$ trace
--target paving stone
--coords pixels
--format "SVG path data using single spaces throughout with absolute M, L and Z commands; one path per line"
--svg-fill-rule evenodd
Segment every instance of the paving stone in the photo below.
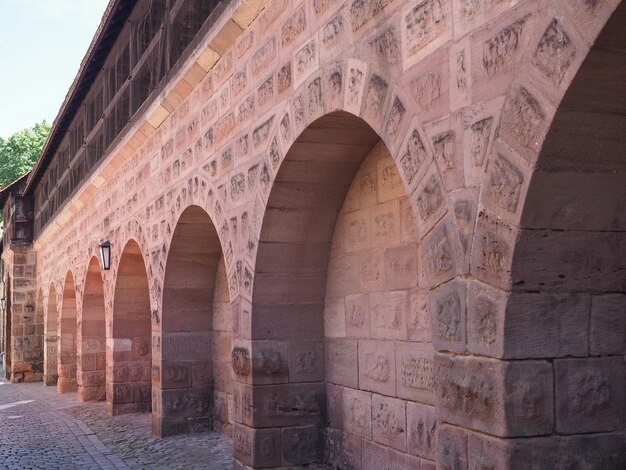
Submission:
M 0 440 L 0 469 L 22 470 L 33 469 L 41 470 L 142 469 L 193 469 L 226 470 L 232 469 L 232 443 L 230 439 L 220 434 L 212 432 L 176 436 L 165 439 L 155 438 L 151 433 L 151 414 L 135 414 L 113 417 L 107 416 L 105 402 L 77 403 L 75 394 L 57 394 L 55 387 L 45 387 L 40 383 L 11 384 L 0 378 Z

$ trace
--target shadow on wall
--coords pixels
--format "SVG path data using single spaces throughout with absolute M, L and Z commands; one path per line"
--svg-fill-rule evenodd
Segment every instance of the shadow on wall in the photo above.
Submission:
M 361 468 L 360 452 L 355 450 L 362 447 L 363 457 L 384 467 L 392 459 L 405 468 L 416 468 L 421 464 L 414 451 L 433 461 L 435 424 L 430 323 L 425 314 L 425 294 L 418 286 L 418 237 L 412 211 L 395 163 L 377 134 L 362 119 L 343 112 L 324 116 L 304 130 L 289 151 L 277 175 L 268 200 L 259 243 L 253 297 L 252 338 L 252 379 L 255 384 L 255 401 L 252 419 L 256 426 L 280 427 L 283 441 L 282 460 L 299 466 L 325 460 L 347 468 Z M 281 465 L 281 461 L 255 461 L 256 465 Z M 236 446 L 236 457 L 246 461 L 247 457 L 239 454 Z M 428 444 L 416 446 L 418 439 Z

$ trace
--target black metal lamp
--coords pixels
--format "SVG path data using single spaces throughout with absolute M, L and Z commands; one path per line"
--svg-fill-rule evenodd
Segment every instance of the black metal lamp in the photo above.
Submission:
M 111 244 L 108 240 L 99 245 L 100 252 L 100 256 L 101 268 L 104 270 L 109 270 L 111 262 Z

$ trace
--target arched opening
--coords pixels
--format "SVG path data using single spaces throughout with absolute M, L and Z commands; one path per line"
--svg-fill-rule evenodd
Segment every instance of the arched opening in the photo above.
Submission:
M 251 420 L 254 427 L 281 427 L 281 460 L 298 466 L 323 461 L 341 468 L 361 468 L 364 458 L 376 463 L 371 468 L 383 468 L 396 462 L 406 469 L 419 466 L 418 456 L 434 460 L 434 411 L 430 323 L 422 306 L 425 296 L 418 286 L 418 237 L 412 210 L 393 158 L 377 134 L 361 119 L 343 112 L 324 116 L 307 127 L 291 147 L 277 175 L 269 197 L 259 243 L 252 303 L 252 379 L 255 394 Z M 244 455 L 235 455 L 246 463 L 260 466 L 268 462 L 252 462 Z
M 35 319 L 34 324 L 25 328 L 25 333 L 30 333 L 34 335 L 34 343 L 36 350 L 36 354 L 34 350 L 32 355 L 36 355 L 37 359 L 35 366 L 36 375 L 35 376 L 37 380 L 43 379 L 45 365 L 44 360 L 45 353 L 44 348 L 45 348 L 44 325 L 45 318 L 43 296 L 43 290 L 38 289 L 34 307 L 35 311 Z
M 230 430 L 229 403 L 231 395 L 230 374 L 231 348 L 229 304 L 225 269 L 220 242 L 215 227 L 206 212 L 198 206 L 191 206 L 182 213 L 176 226 L 168 253 L 163 294 L 162 337 L 162 359 L 158 387 L 154 394 L 160 399 L 159 413 L 153 416 L 153 429 L 156 434 L 163 436 L 174 434 L 210 430 L 214 422 L 216 429 L 229 434 Z M 186 406 L 175 407 L 166 405 L 177 402 Z
M 44 332 L 44 384 L 48 386 L 57 385 L 58 375 L 58 314 L 56 298 L 56 291 L 52 283 L 49 288 L 47 308 L 45 313 Z
M 58 374 L 57 389 L 59 393 L 75 392 L 77 389 L 76 375 L 77 371 L 77 319 L 76 296 L 75 283 L 71 271 L 68 271 L 64 284 L 60 321 L 58 351 Z
M 599 468 L 623 468 L 626 463 L 623 447 L 626 378 L 624 364 L 626 345 L 626 103 L 626 3 L 621 2 L 590 50 L 560 103 L 541 150 L 529 186 L 521 218 L 519 238 L 515 248 L 512 266 L 512 294 L 507 306 L 505 321 L 505 355 L 514 359 L 539 358 L 548 359 L 554 375 L 554 433 L 579 436 L 577 447 L 588 441 L 584 458 Z M 568 453 L 554 444 L 554 452 Z M 551 387 L 549 401 L 553 400 Z
M 112 337 L 107 342 L 106 352 L 107 374 L 106 395 L 108 412 L 112 415 L 151 411 L 151 366 L 152 362 L 150 301 L 148 280 L 143 257 L 139 245 L 132 239 L 125 246 L 120 259 L 115 285 L 112 326 Z
M 106 392 L 106 336 L 104 294 L 103 284 L 99 262 L 94 256 L 90 262 L 86 274 L 83 297 L 81 318 L 79 330 L 78 353 L 78 369 L 77 373 L 78 391 L 78 400 L 82 402 L 87 401 L 100 401 L 105 400 Z

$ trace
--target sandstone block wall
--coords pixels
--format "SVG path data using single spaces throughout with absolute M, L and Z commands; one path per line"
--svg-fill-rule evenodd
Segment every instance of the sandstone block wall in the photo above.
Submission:
M 575 462 L 598 468 L 624 467 L 624 323 L 624 169 L 623 97 L 615 83 L 622 83 L 624 6 L 619 1 L 565 0 L 453 0 L 371 1 L 234 1 L 160 97 L 42 234 L 21 264 L 16 254 L 4 257 L 14 277 L 13 325 L 23 345 L 34 325 L 22 311 L 29 292 L 57 292 L 60 316 L 59 383 L 72 380 L 72 349 L 67 345 L 85 318 L 84 300 L 89 263 L 103 239 L 114 243 L 112 269 L 102 273 L 106 345 L 106 391 L 111 413 L 152 409 L 154 432 L 160 435 L 216 427 L 234 438 L 236 468 L 292 466 L 325 460 L 349 468 L 473 468 L 556 467 Z M 198 319 L 211 319 L 197 341 L 170 340 L 177 334 L 195 335 L 167 305 L 168 276 L 202 263 L 202 249 L 176 257 L 176 233 L 187 209 L 204 215 L 212 231 L 210 271 L 201 297 L 181 297 L 177 302 L 197 301 Z M 115 326 L 140 316 L 130 336 Z M 213 366 L 189 371 L 186 363 L 197 360 Z M 43 311 L 50 317 L 55 299 L 49 294 Z M 202 387 L 193 387 L 193 377 L 203 377 Z M 192 235 L 181 246 L 195 247 Z
M 380 140 L 365 158 L 349 189 L 335 226 L 328 269 L 324 314 L 325 376 L 328 385 L 326 399 L 330 439 L 350 442 L 367 453 L 396 455 L 396 450 L 404 454 L 402 468 L 419 467 L 417 456 L 434 461 L 434 438 L 436 431 L 432 337 L 426 290 L 420 287 L 419 274 L 424 268 L 419 265 L 417 246 L 419 239 L 413 213 L 394 162 L 385 145 Z M 352 459 L 351 465 L 358 468 L 364 464 L 342 444 L 330 459 L 340 467 L 343 461 Z M 437 198 L 437 194 L 425 193 L 429 197 Z
M 10 340 L 7 344 L 7 348 L 11 348 L 10 355 L 10 378 L 12 382 L 33 381 L 38 381 L 42 380 L 44 369 L 44 343 L 43 339 L 44 319 L 42 310 L 36 308 L 37 285 L 36 280 L 36 254 L 26 248 L 16 248 L 5 260 L 5 265 L 7 270 L 5 284 L 5 301 L 10 307 L 9 313 L 11 317 L 10 326 Z

